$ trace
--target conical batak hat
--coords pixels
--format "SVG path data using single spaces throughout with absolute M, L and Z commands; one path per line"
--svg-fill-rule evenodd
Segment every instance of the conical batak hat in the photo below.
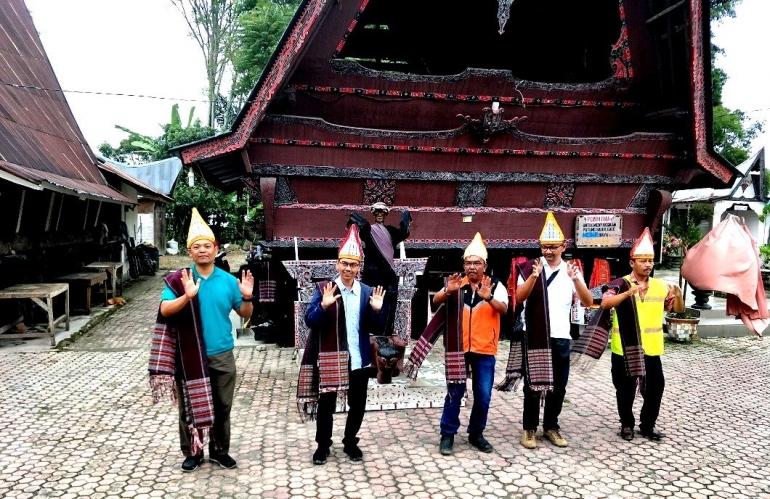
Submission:
M 358 233 L 358 229 L 355 224 L 351 224 L 349 228 L 348 232 L 339 249 L 338 255 L 338 259 L 344 258 L 359 261 L 363 260 L 362 244 Z
M 202 240 L 212 241 L 211 242 L 216 244 L 216 239 L 213 232 L 198 212 L 197 208 L 193 207 L 192 212 L 191 221 L 188 233 L 187 242 L 187 247 L 189 248 L 196 242 Z
M 654 259 L 654 244 L 649 228 L 645 228 L 642 234 L 636 241 L 630 252 L 630 259 Z
M 463 257 L 464 258 L 471 256 L 477 256 L 481 258 L 486 262 L 488 257 L 488 253 L 486 247 L 480 234 L 477 232 L 471 242 L 465 250 Z
M 564 242 L 565 237 L 552 212 L 548 212 L 547 217 L 539 238 L 540 243 L 551 244 L 560 244 Z

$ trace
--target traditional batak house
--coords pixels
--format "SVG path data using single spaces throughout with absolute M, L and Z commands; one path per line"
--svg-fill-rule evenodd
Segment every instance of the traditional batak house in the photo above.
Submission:
M 292 259 L 296 236 L 302 259 L 333 256 L 349 214 L 380 200 L 392 206 L 394 219 L 403 208 L 411 211 L 413 222 L 406 248 L 410 256 L 431 256 L 430 269 L 458 270 L 461 250 L 480 231 L 490 249 L 490 270 L 505 279 L 513 253 L 535 254 L 547 211 L 553 211 L 568 240 L 571 252 L 589 264 L 594 257 L 626 257 L 634 238 L 648 225 L 659 240 L 660 221 L 671 201 L 671 191 L 685 187 L 723 187 L 731 184 L 738 172 L 712 149 L 709 1 L 703 0 L 304 0 L 230 132 L 179 149 L 183 162 L 199 169 L 208 180 L 226 191 L 245 188 L 265 205 L 266 240 L 279 258 Z

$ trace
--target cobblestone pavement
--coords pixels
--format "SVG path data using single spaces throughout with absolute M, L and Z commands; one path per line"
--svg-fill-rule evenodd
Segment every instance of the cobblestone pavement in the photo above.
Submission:
M 522 407 L 521 394 L 494 393 L 486 436 L 496 448 L 491 454 L 479 453 L 458 437 L 453 456 L 442 457 L 437 450 L 440 409 L 371 412 L 366 415 L 361 435 L 364 463 L 347 462 L 340 444 L 344 416 L 335 416 L 335 445 L 326 466 L 312 466 L 314 425 L 300 423 L 293 400 L 297 371 L 291 349 L 236 347 L 238 377 L 233 415 L 232 454 L 238 461 L 238 470 L 224 470 L 207 462 L 194 473 L 181 473 L 174 408 L 167 404 L 152 406 L 147 388 L 146 361 L 162 280 L 151 277 L 126 289 L 128 304 L 62 349 L 45 351 L 0 351 L 0 497 L 269 497 L 348 498 L 595 497 L 770 497 L 770 470 L 767 450 L 770 445 L 770 342 L 750 338 L 702 340 L 688 345 L 668 344 L 664 362 L 667 384 L 659 425 L 668 435 L 661 443 L 638 438 L 629 443 L 620 439 L 607 355 L 588 373 L 573 372 L 560 422 L 570 447 L 557 449 L 538 435 L 538 449 L 525 451 L 519 444 Z M 497 368 L 498 380 L 503 374 L 508 344 L 503 342 Z M 460 416 L 467 423 L 468 408 Z

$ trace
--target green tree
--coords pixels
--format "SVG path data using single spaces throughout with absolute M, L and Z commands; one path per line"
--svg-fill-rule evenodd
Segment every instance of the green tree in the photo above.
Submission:
M 744 112 L 738 109 L 732 110 L 724 106 L 722 100 L 722 89 L 729 78 L 725 71 L 716 66 L 716 55 L 724 54 L 724 50 L 712 43 L 711 59 L 712 63 L 713 132 L 713 137 L 715 150 L 734 165 L 740 164 L 748 158 L 752 140 L 763 130 L 762 123 L 752 121 Z M 711 23 L 717 23 L 726 18 L 732 18 L 736 16 L 735 8 L 742 0 L 711 0 Z
M 244 241 L 246 207 L 246 203 L 231 194 L 226 194 L 207 183 L 198 173 L 194 172 L 194 185 L 190 186 L 187 181 L 189 169 L 185 168 L 180 173 L 171 195 L 174 201 L 168 205 L 166 210 L 168 238 L 182 241 L 186 239 L 192 207 L 196 207 L 211 224 L 212 229 L 221 242 Z M 170 149 L 213 136 L 215 132 L 213 128 L 202 125 L 199 119 L 193 119 L 195 108 L 191 108 L 185 124 L 181 118 L 178 105 L 172 107 L 170 123 L 161 126 L 163 134 L 155 138 L 135 132 L 119 125 L 117 127 L 130 135 L 116 148 L 107 143 L 100 145 L 99 150 L 106 158 L 122 162 L 126 158 L 134 159 L 133 164 L 139 164 L 168 158 L 172 156 Z
M 232 41 L 232 36 L 237 24 L 235 0 L 170 0 L 183 16 L 188 26 L 189 33 L 198 44 L 204 58 L 206 75 L 208 84 L 207 94 L 209 117 L 208 126 L 212 128 L 216 127 L 216 106 L 221 94 L 221 87 L 224 76 L 230 64 L 229 53 L 229 46 Z
M 164 159 L 172 157 L 168 150 L 178 146 L 213 136 L 216 131 L 212 128 L 203 126 L 198 118 L 193 120 L 195 108 L 191 108 L 184 127 L 179 112 L 179 104 L 174 104 L 171 110 L 170 123 L 161 126 L 163 134 L 154 138 L 134 131 L 120 125 L 115 125 L 116 128 L 127 133 L 128 137 L 122 140 L 117 148 L 106 142 L 101 144 L 98 149 L 103 156 L 109 159 L 129 164 L 140 164 Z
M 239 108 L 243 105 L 267 64 L 275 49 L 277 44 L 287 27 L 299 4 L 298 0 L 281 1 L 273 0 L 240 0 L 238 7 L 238 25 L 234 33 L 230 57 L 232 61 L 234 73 L 232 91 L 233 102 Z

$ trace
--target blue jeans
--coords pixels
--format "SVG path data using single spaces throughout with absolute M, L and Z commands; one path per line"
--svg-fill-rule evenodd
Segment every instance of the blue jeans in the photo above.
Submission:
M 472 435 L 478 435 L 482 433 L 486 426 L 488 412 L 490 404 L 495 371 L 495 356 L 468 352 L 465 356 L 465 361 L 472 374 L 473 405 L 467 432 Z M 449 384 L 440 425 L 441 435 L 456 435 L 461 424 L 459 418 L 461 401 L 466 389 L 466 383 Z

